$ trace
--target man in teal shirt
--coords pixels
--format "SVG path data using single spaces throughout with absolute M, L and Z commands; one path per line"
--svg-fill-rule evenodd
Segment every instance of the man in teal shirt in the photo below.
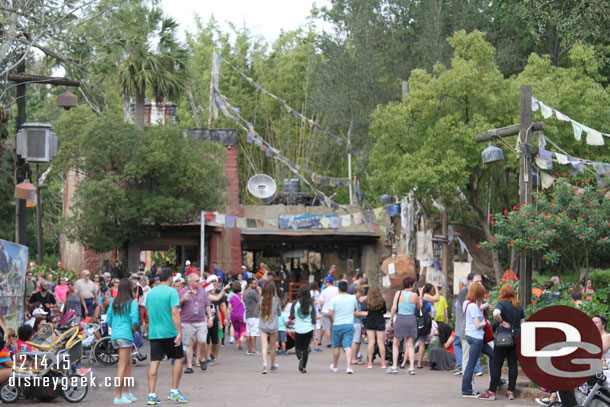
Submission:
M 179 387 L 184 359 L 181 338 L 182 334 L 179 307 L 180 303 L 178 293 L 174 288 L 170 287 L 173 275 L 172 271 L 168 268 L 164 268 L 159 274 L 159 285 L 150 290 L 147 296 L 146 302 L 149 318 L 149 335 L 151 351 L 151 361 L 148 373 L 148 381 L 149 393 L 147 405 L 161 405 L 161 400 L 157 397 L 155 390 L 159 365 L 164 356 L 175 360 L 172 370 L 172 386 L 168 399 L 183 403 L 188 401 L 180 392 Z

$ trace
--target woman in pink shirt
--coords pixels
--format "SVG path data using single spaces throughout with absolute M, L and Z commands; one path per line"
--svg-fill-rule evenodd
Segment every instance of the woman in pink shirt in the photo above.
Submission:
M 67 283 L 68 279 L 62 276 L 59 280 L 59 284 L 55 287 L 55 296 L 58 302 L 62 304 L 64 304 L 65 303 L 68 290 L 68 286 Z

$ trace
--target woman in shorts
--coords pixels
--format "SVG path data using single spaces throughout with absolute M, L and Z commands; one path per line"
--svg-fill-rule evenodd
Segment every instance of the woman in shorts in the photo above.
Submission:
M 107 312 L 107 323 L 112 329 L 111 339 L 113 347 L 119 351 L 119 361 L 116 375 L 118 386 L 116 385 L 114 403 L 116 405 L 129 404 L 137 400 L 131 393 L 127 393 L 128 388 L 126 384 L 126 378 L 131 377 L 131 353 L 134 341 L 133 333 L 138 326 L 139 318 L 139 311 L 138 306 L 133 297 L 131 280 L 127 278 L 122 278 L 119 283 L 116 297 L 110 305 Z
M 276 294 L 275 281 L 267 281 L 263 287 L 260 303 L 261 307 L 261 314 L 259 322 L 259 326 L 261 341 L 261 348 L 263 363 L 263 374 L 267 374 L 267 355 L 268 346 L 274 346 L 279 328 L 279 316 L 281 313 L 281 304 L 279 299 Z M 279 365 L 275 364 L 275 353 L 272 348 L 270 355 L 270 371 L 278 370 Z
M 376 342 L 377 344 L 381 358 L 381 368 L 385 369 L 387 366 L 385 362 L 386 356 L 384 340 L 385 330 L 386 327 L 384 315 L 387 311 L 385 301 L 378 286 L 372 286 L 369 290 L 367 297 L 367 304 L 368 314 L 364 324 L 367 332 L 368 344 L 368 362 L 365 368 L 373 368 L 373 361 Z

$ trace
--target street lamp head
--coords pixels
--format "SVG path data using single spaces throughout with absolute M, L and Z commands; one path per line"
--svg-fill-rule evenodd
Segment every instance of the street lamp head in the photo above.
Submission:
M 68 110 L 73 107 L 77 107 L 77 96 L 68 90 L 67 90 L 61 94 L 57 97 L 57 105 L 58 107 L 62 107 L 66 110 Z
M 16 136 L 16 152 L 25 160 L 29 162 L 48 162 L 57 155 L 57 136 L 52 132 L 53 126 L 47 123 L 36 123 L 26 123 L 22 125 Z
M 495 146 L 490 142 L 488 146 L 482 153 L 482 160 L 484 164 L 490 164 L 504 160 L 503 152 L 501 148 Z

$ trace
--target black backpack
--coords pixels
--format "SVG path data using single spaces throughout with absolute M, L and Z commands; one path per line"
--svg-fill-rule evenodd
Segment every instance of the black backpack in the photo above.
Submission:
M 417 332 L 418 337 L 426 336 L 430 334 L 432 326 L 432 321 L 429 310 L 427 309 L 425 301 L 421 309 L 416 310 Z

